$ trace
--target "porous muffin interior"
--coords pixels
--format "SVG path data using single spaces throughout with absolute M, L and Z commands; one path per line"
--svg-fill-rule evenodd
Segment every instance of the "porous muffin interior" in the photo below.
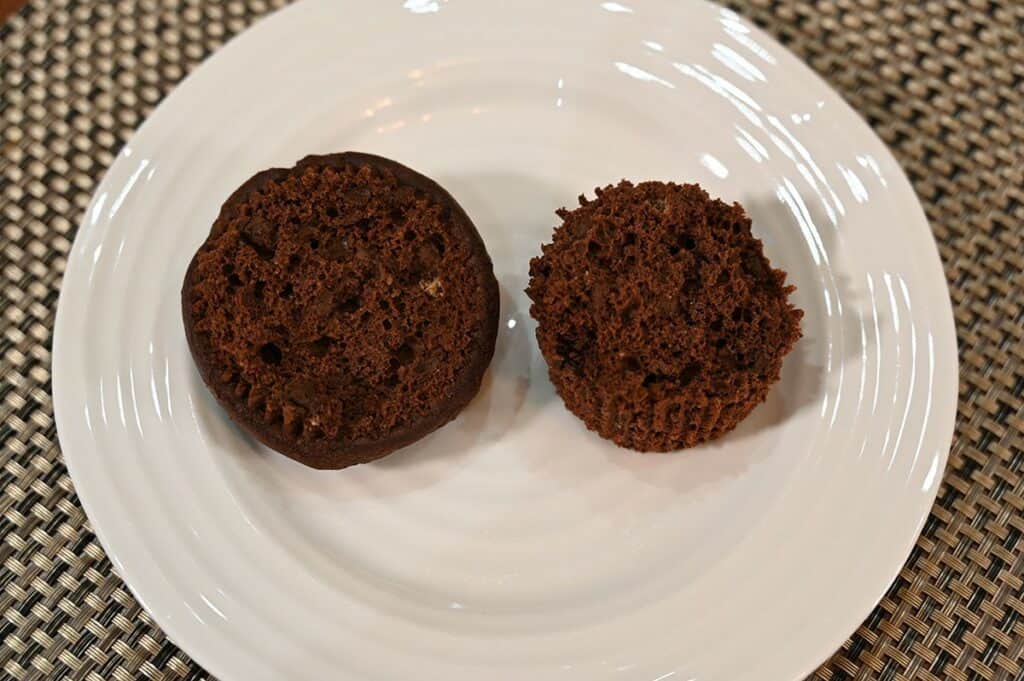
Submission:
M 791 306 L 784 272 L 772 268 L 763 254 L 761 242 L 751 236 L 751 222 L 741 207 L 713 200 L 698 186 L 656 182 L 634 184 L 625 181 L 598 191 L 596 201 L 580 197 L 580 208 L 557 211 L 564 222 L 531 265 L 528 294 L 533 301 L 531 313 L 538 321 L 537 337 L 555 386 L 569 408 L 603 436 L 627 447 L 643 450 L 666 450 L 695 445 L 730 430 L 764 398 L 770 385 L 779 379 L 782 358 L 800 337 L 801 311 Z
M 218 368 L 208 380 L 216 392 L 233 397 L 255 421 L 278 428 L 283 435 L 297 442 L 331 440 L 356 444 L 420 422 L 446 406 L 458 388 L 459 375 L 479 343 L 479 330 L 488 312 L 482 291 L 485 285 L 479 257 L 453 224 L 450 208 L 419 189 L 403 184 L 389 170 L 365 166 L 303 167 L 278 180 L 272 180 L 224 210 L 198 255 L 186 301 L 193 321 L 193 344 L 207 366 Z

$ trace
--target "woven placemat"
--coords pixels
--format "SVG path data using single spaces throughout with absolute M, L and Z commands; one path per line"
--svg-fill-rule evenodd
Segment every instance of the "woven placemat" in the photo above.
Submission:
M 922 200 L 940 248 L 955 307 L 961 362 L 960 406 L 950 462 L 934 510 L 904 570 L 870 618 L 813 678 L 820 679 L 1024 679 L 1024 311 L 1024 243 L 1024 4 L 1019 0 L 934 0 L 920 5 L 896 0 L 749 0 L 728 3 L 767 29 L 826 78 L 867 120 L 897 155 Z M 176 83 L 226 40 L 287 0 L 147 0 L 117 1 L 35 0 L 0 28 L 0 145 L 0 288 L 0 445 L 0 677 L 18 679 L 211 678 L 165 638 L 115 575 L 79 504 L 58 449 L 50 393 L 50 344 L 59 287 L 76 225 L 101 175 L 134 130 Z

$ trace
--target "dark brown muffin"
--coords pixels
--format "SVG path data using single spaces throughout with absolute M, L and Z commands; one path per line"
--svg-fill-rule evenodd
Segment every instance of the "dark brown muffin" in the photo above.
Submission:
M 741 205 L 712 200 L 699 186 L 657 182 L 622 183 L 599 190 L 593 202 L 581 196 L 579 209 L 557 211 L 564 223 L 555 229 L 553 239 L 531 263 L 528 295 L 532 299 L 531 314 L 538 322 L 537 337 L 553 383 L 568 408 L 590 428 L 618 445 L 642 451 L 666 451 L 696 445 L 728 433 L 761 402 L 779 377 L 782 360 L 800 337 L 801 312 L 787 300 L 794 287 L 785 285 L 785 272 L 772 269 Z
M 181 294 L 187 340 L 203 379 L 233 419 L 265 444 L 314 468 L 339 468 L 379 458 L 420 438 L 454 418 L 478 390 L 494 351 L 500 299 L 490 259 L 475 227 L 456 201 L 435 182 L 391 160 L 353 152 L 305 158 L 291 169 L 271 169 L 257 174 L 231 195 L 188 269 Z

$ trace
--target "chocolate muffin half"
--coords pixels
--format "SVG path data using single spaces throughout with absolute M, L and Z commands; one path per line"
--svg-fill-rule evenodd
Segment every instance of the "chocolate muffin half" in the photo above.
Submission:
M 374 460 L 413 442 L 453 419 L 478 391 L 495 346 L 500 300 L 490 258 L 474 225 L 453 198 L 435 182 L 398 163 L 372 155 L 350 152 L 305 158 L 292 168 L 259 172 L 230 196 L 187 270 L 182 291 L 183 316 L 188 342 L 201 376 L 231 417 L 259 440 L 289 457 L 315 468 L 334 469 Z
M 531 314 L 538 321 L 537 338 L 555 388 L 569 409 L 591 429 L 618 445 L 642 451 L 666 451 L 696 445 L 728 433 L 759 404 L 779 377 L 783 358 L 799 339 L 802 313 L 787 300 L 794 287 L 785 285 L 785 273 L 771 267 L 741 205 L 712 200 L 700 186 L 658 182 L 622 183 L 597 190 L 596 200 L 579 199 L 580 208 L 556 212 L 563 221 L 540 256 L 531 261 L 528 295 L 532 299 Z

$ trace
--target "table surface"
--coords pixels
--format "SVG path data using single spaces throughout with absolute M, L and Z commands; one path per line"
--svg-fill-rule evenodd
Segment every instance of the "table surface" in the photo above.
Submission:
M 736 0 L 726 3 L 758 23 L 813 67 L 861 113 L 894 152 L 915 186 L 939 245 L 955 310 L 961 361 L 959 411 L 949 464 L 933 511 L 904 569 L 874 612 L 813 679 L 1011 680 L 1024 677 L 1024 243 L 1024 4 L 1017 0 L 933 0 L 922 4 L 890 0 Z M 162 634 L 118 579 L 81 509 L 61 457 L 49 394 L 51 335 L 61 278 L 78 222 L 96 185 L 122 145 L 171 88 L 225 41 L 288 0 L 32 0 L 0 26 L 0 315 L 0 677 L 18 679 L 200 679 L 211 678 Z M 0 0 L 0 19 L 22 2 Z

